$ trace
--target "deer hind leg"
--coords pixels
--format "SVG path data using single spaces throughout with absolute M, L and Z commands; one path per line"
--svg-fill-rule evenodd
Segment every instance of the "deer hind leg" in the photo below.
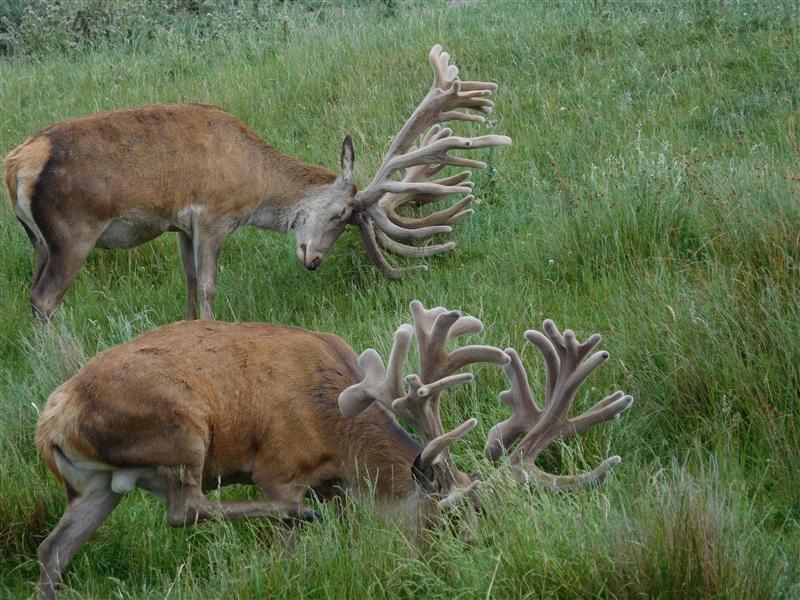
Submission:
M 47 240 L 47 246 L 49 254 L 39 277 L 31 289 L 30 302 L 34 315 L 48 322 L 72 283 L 99 236 L 102 227 L 82 227 L 62 234 Z
M 186 320 L 193 320 L 197 318 L 197 281 L 196 266 L 193 241 L 192 237 L 180 230 L 178 234 L 179 248 L 186 282 L 187 294 Z
M 113 492 L 111 488 L 111 474 L 106 471 L 97 471 L 86 476 L 81 482 L 81 487 L 72 496 L 63 514 L 55 528 L 38 548 L 38 557 L 40 568 L 39 600 L 52 600 L 55 596 L 56 586 L 60 583 L 63 573 L 70 561 L 117 505 L 122 496 Z
M 46 264 L 49 253 L 47 246 L 44 240 L 38 238 L 34 232 L 23 220 L 18 218 L 24 229 L 35 251 L 35 260 L 32 281 L 32 287 L 36 285 Z
M 166 485 L 168 521 L 172 527 L 181 527 L 211 520 L 236 520 L 244 518 L 266 517 L 284 520 L 313 521 L 317 516 L 313 510 L 296 503 L 263 500 L 238 502 L 212 502 L 203 495 L 200 483 L 200 475 L 201 469 L 189 467 L 162 467 L 158 470 Z

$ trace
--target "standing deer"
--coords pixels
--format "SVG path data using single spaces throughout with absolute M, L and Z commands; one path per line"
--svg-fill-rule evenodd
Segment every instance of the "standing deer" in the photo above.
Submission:
M 441 307 L 427 310 L 416 300 L 411 303 L 414 324 L 398 327 L 386 367 L 375 349 L 368 349 L 359 356 L 338 336 L 277 325 L 186 321 L 158 328 L 130 342 L 101 353 L 52 393 L 42 412 L 35 440 L 47 466 L 66 485 L 68 505 L 57 525 L 39 547 L 40 599 L 51 599 L 70 560 L 117 505 L 123 495 L 138 486 L 166 500 L 168 523 L 176 528 L 207 520 L 258 517 L 311 520 L 318 517 L 303 499 L 311 492 L 324 499 L 338 493 L 374 491 L 388 519 L 416 527 L 436 525 L 440 513 L 458 507 L 472 521 L 477 510 L 477 479 L 457 469 L 448 448 L 477 425 L 474 418 L 447 432 L 440 417 L 440 395 L 448 388 L 472 380 L 472 375 L 456 372 L 472 363 L 500 363 L 513 386 L 499 397 L 513 408 L 511 418 L 491 429 L 484 453 L 495 462 L 516 443 L 503 468 L 509 477 L 555 489 L 597 485 L 620 458 L 610 457 L 592 472 L 578 476 L 549 476 L 534 465 L 535 458 L 554 440 L 584 432 L 594 424 L 617 417 L 633 400 L 617 391 L 574 420 L 566 417 L 577 388 L 597 366 L 609 359 L 607 351 L 588 355 L 600 339 L 596 334 L 580 345 L 571 331 L 561 334 L 550 320 L 544 323 L 544 334 L 530 330 L 525 336 L 540 349 L 548 366 L 544 409 L 534 403 L 520 359 L 513 350 L 474 345 L 448 350 L 448 343 L 458 336 L 482 331 L 481 321 Z M 263 494 L 258 501 L 222 502 L 207 500 L 203 491 L 231 483 L 253 483 Z M 401 377 L 414 332 L 419 350 L 418 374 Z M 397 416 L 417 432 L 421 444 L 399 426 Z
M 382 248 L 403 256 L 424 257 L 453 249 L 455 242 L 419 246 L 412 243 L 452 231 L 450 226 L 471 215 L 470 194 L 442 211 L 416 218 L 400 214 L 397 209 L 406 204 L 423 205 L 473 190 L 469 171 L 436 180 L 430 179 L 448 165 L 484 169 L 484 162 L 449 155 L 450 150 L 504 146 L 512 143 L 508 136 L 457 137 L 441 124 L 454 120 L 485 121 L 484 116 L 459 109 L 490 113 L 496 84 L 459 80 L 457 67 L 449 64 L 449 55 L 437 44 L 428 55 L 435 75 L 432 88 L 392 142 L 373 180 L 359 192 L 353 181 L 354 148 L 348 135 L 342 145 L 340 175 L 323 167 L 302 162 L 271 147 L 232 115 L 217 107 L 197 104 L 156 105 L 106 112 L 57 123 L 31 136 L 5 159 L 6 181 L 14 212 L 28 234 L 36 254 L 30 301 L 34 314 L 49 320 L 92 248 L 133 248 L 169 231 L 176 231 L 187 285 L 187 319 L 196 319 L 198 292 L 201 318 L 212 319 L 219 255 L 226 237 L 245 224 L 284 233 L 294 229 L 297 257 L 309 270 L 315 270 L 348 223 L 360 228 L 368 256 L 388 278 L 427 267 L 395 268 L 386 261 Z M 419 148 L 411 147 L 427 129 Z

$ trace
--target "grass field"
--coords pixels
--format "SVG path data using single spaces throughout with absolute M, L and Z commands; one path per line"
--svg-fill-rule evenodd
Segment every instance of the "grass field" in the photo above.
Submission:
M 575 401 L 583 409 L 616 387 L 633 394 L 637 402 L 622 418 L 548 454 L 541 463 L 555 472 L 575 472 L 616 453 L 624 459 L 600 491 L 560 495 L 517 489 L 503 490 L 487 512 L 474 543 L 465 547 L 451 531 L 439 530 L 421 545 L 378 521 L 366 505 L 339 519 L 326 507 L 324 522 L 295 531 L 291 553 L 270 523 L 212 524 L 172 531 L 157 500 L 131 493 L 71 565 L 61 598 L 519 598 L 525 597 L 800 598 L 800 51 L 800 15 L 795 3 L 585 4 L 482 3 L 388 4 L 276 4 L 258 29 L 218 19 L 219 33 L 201 35 L 189 25 L 174 32 L 50 54 L 10 55 L 0 60 L 0 152 L 4 155 L 31 133 L 57 120 L 105 109 L 155 102 L 198 101 L 225 106 L 276 147 L 309 161 L 336 164 L 343 135 L 353 135 L 360 184 L 367 183 L 391 137 L 429 87 L 428 49 L 441 41 L 467 77 L 500 83 L 490 127 L 459 127 L 459 131 L 490 131 L 514 137 L 511 148 L 484 153 L 490 168 L 477 174 L 478 212 L 453 232 L 459 244 L 453 253 L 430 260 L 428 273 L 388 282 L 366 260 L 357 231 L 345 233 L 318 272 L 306 273 L 296 261 L 291 237 L 244 229 L 229 239 L 223 253 L 216 309 L 218 319 L 286 323 L 340 334 L 358 351 L 371 345 L 385 351 L 412 298 L 463 310 L 485 320 L 484 343 L 523 348 L 523 332 L 548 317 L 583 336 L 600 331 L 612 357 Z M 131 252 L 93 252 L 47 332 L 33 324 L 27 301 L 33 253 L 5 198 L 0 223 L 0 597 L 31 597 L 38 572 L 34 550 L 60 516 L 66 495 L 38 458 L 32 441 L 38 410 L 52 389 L 93 352 L 182 317 L 186 297 L 173 233 Z M 488 429 L 507 414 L 496 395 L 506 384 L 498 368 L 476 368 L 477 383 L 448 397 L 446 417 L 451 424 L 475 414 L 480 424 L 456 452 L 462 469 L 488 470 L 480 451 Z M 542 386 L 543 371 L 531 347 L 522 353 L 535 386 Z M 232 488 L 226 498 L 251 493 Z

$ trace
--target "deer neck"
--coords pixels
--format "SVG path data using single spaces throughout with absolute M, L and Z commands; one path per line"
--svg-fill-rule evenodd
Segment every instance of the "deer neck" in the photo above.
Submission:
M 330 184 L 336 179 L 336 175 L 325 167 L 307 163 L 281 152 L 258 139 L 254 140 L 258 148 L 259 160 L 257 180 L 256 203 L 252 210 L 245 216 L 244 223 L 261 228 L 286 233 L 290 228 L 293 216 L 304 199 L 314 196 L 314 190 Z
M 416 496 L 417 487 L 412 475 L 412 466 L 422 449 L 417 443 L 396 421 L 386 410 L 379 406 L 374 405 L 354 420 L 345 420 L 348 432 L 351 471 L 348 478 L 355 483 L 354 487 L 374 489 L 378 496 L 385 499 L 402 500 Z

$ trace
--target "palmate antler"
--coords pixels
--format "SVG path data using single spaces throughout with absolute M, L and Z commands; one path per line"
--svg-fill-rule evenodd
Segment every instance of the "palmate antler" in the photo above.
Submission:
M 524 368 L 518 355 L 511 347 L 505 350 L 511 360 L 503 369 L 512 387 L 500 394 L 500 400 L 511 407 L 513 413 L 509 419 L 493 427 L 489 434 L 484 450 L 486 457 L 496 462 L 516 441 L 521 439 L 509 456 L 509 463 L 518 479 L 532 482 L 551 489 L 562 490 L 593 486 L 601 483 L 610 470 L 620 462 L 618 455 L 608 458 L 591 472 L 572 476 L 556 476 L 540 470 L 535 464 L 536 458 L 554 441 L 584 432 L 598 423 L 616 418 L 633 403 L 632 397 L 618 391 L 598 402 L 594 407 L 575 418 L 568 418 L 567 413 L 578 389 L 587 377 L 599 366 L 608 360 L 610 354 L 605 351 L 589 354 L 600 341 L 602 336 L 595 334 L 582 343 L 578 343 L 573 332 L 568 329 L 562 334 L 550 319 L 543 323 L 543 333 L 533 330 L 526 331 L 525 338 L 538 348 L 546 363 L 547 378 L 544 408 L 539 407 L 531 394 Z
M 374 178 L 355 198 L 354 222 L 360 227 L 368 256 L 387 277 L 397 278 L 411 271 L 427 269 L 423 264 L 408 268 L 395 268 L 388 263 L 381 251 L 385 249 L 403 256 L 424 257 L 451 250 L 456 242 L 417 247 L 403 242 L 424 240 L 432 236 L 451 232 L 451 226 L 473 213 L 467 207 L 472 199 L 470 195 L 441 211 L 419 218 L 404 217 L 397 212 L 398 207 L 409 203 L 419 206 L 442 200 L 453 194 L 470 193 L 474 185 L 469 181 L 470 171 L 435 180 L 429 179 L 449 165 L 471 168 L 485 168 L 486 164 L 480 161 L 449 155 L 450 150 L 473 149 L 509 145 L 512 139 L 501 135 L 489 135 L 472 138 L 455 136 L 450 128 L 442 128 L 440 124 L 453 120 L 484 122 L 484 115 L 463 112 L 459 109 L 475 110 L 487 114 L 493 109 L 493 102 L 488 98 L 497 86 L 493 83 L 459 80 L 457 66 L 449 64 L 449 55 L 437 44 L 430 52 L 429 59 L 434 72 L 434 80 L 430 91 L 394 139 Z M 428 128 L 427 133 L 418 148 L 411 148 L 415 141 Z M 401 181 L 392 179 L 397 172 L 405 172 Z
M 449 432 L 444 430 L 439 410 L 441 393 L 452 386 L 473 380 L 470 373 L 454 373 L 470 364 L 484 362 L 505 365 L 510 359 L 501 349 L 473 344 L 448 352 L 447 343 L 460 335 L 479 332 L 483 327 L 479 320 L 441 307 L 426 310 L 420 302 L 415 300 L 410 305 L 414 320 L 414 327 L 405 323 L 396 330 L 387 366 L 374 349 L 368 349 L 359 356 L 358 363 L 364 374 L 364 380 L 343 391 L 339 397 L 339 407 L 344 416 L 353 418 L 375 401 L 411 426 L 421 439 L 424 446 L 417 466 L 421 472 L 428 472 L 438 460 L 448 465 L 439 474 L 450 474 L 451 459 L 447 448 L 468 433 L 478 422 L 473 417 Z M 403 367 L 414 332 L 418 340 L 420 361 L 418 373 L 402 378 Z M 439 482 L 437 488 L 446 490 L 450 487 Z

